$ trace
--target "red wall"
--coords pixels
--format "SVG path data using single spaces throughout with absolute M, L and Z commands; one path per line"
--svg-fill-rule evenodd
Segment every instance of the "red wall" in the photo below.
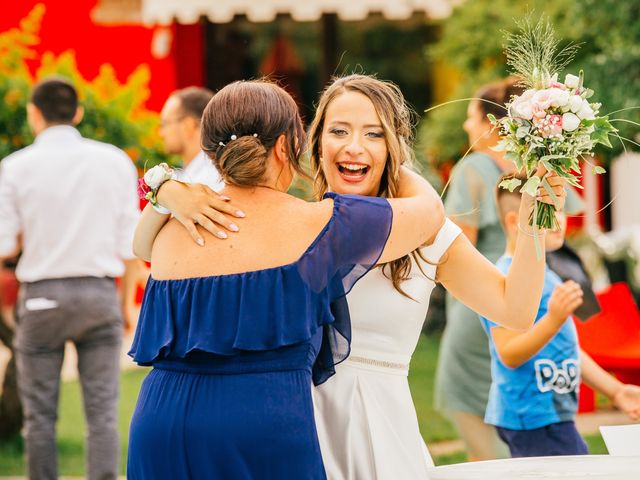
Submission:
M 146 104 L 150 109 L 159 110 L 170 92 L 179 86 L 177 78 L 175 59 L 175 41 L 171 42 L 171 52 L 164 58 L 154 58 L 151 49 L 152 38 L 157 27 L 96 25 L 91 21 L 90 12 L 95 6 L 97 0 L 13 0 L 3 3 L 0 15 L 0 31 L 4 31 L 18 26 L 21 19 L 27 15 L 36 4 L 41 3 L 46 7 L 40 30 L 41 45 L 36 48 L 41 53 L 48 51 L 58 54 L 70 49 L 75 51 L 79 69 L 85 78 L 92 79 L 98 74 L 100 65 L 107 62 L 115 67 L 119 81 L 124 82 L 137 66 L 144 63 L 149 65 L 151 72 L 150 97 Z M 188 76 L 191 83 L 197 83 L 197 74 Z M 169 28 L 175 38 L 176 27 Z

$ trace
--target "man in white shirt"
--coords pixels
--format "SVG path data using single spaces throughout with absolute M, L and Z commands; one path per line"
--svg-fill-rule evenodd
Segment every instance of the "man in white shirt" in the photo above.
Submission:
M 48 79 L 36 85 L 27 108 L 28 122 L 37 137 L 33 144 L 5 158 L 0 164 L 0 257 L 5 258 L 22 252 L 15 272 L 21 284 L 17 313 L 15 344 L 19 388 L 25 416 L 24 430 L 29 479 L 57 479 L 57 463 L 55 431 L 60 375 L 66 341 L 74 342 L 78 355 L 78 367 L 88 428 L 88 457 L 87 477 L 91 479 L 116 479 L 118 474 L 119 446 L 116 409 L 118 396 L 119 364 L 123 325 L 122 311 L 117 296 L 114 277 L 123 276 L 123 289 L 127 289 L 131 267 L 137 264 L 132 251 L 132 239 L 139 214 L 136 190 L 137 172 L 129 157 L 121 150 L 113 146 L 83 138 L 74 126 L 83 118 L 76 91 L 66 80 Z
M 166 152 L 170 154 L 179 155 L 183 163 L 183 169 L 177 171 L 178 179 L 185 182 L 205 184 L 215 191 L 221 190 L 224 184 L 217 170 L 211 161 L 201 150 L 200 124 L 203 111 L 214 94 L 210 90 L 200 87 L 188 87 L 172 93 L 165 103 L 160 114 L 161 123 L 160 128 L 160 134 L 163 138 Z

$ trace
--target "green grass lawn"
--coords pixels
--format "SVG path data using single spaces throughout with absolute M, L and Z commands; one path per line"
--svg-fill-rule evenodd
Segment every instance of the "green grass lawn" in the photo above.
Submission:
M 426 337 L 422 336 L 412 362 L 409 378 L 414 401 L 416 405 L 421 431 L 427 443 L 458 438 L 455 431 L 449 422 L 432 408 L 433 384 L 439 341 L 438 337 Z M 59 470 L 61 475 L 73 475 L 82 476 L 84 472 L 84 446 L 85 424 L 79 385 L 76 381 L 63 384 L 61 389 L 60 412 L 58 431 Z M 129 422 L 134 408 L 142 380 L 148 371 L 141 369 L 123 372 L 121 379 L 121 396 L 119 406 L 119 429 L 122 441 L 121 462 L 121 473 L 125 472 Z M 0 475 L 23 475 L 25 471 L 22 440 L 18 438 L 0 445 Z M 586 438 L 591 454 L 608 453 L 600 435 L 594 435 Z M 435 458 L 435 463 L 439 465 L 462 462 L 467 459 L 463 451 Z
M 63 383 L 61 390 L 58 430 L 59 474 L 84 476 L 84 447 L 85 423 L 79 383 L 74 381 Z M 121 392 L 119 404 L 119 431 L 121 439 L 121 474 L 125 472 L 129 422 L 133 412 L 142 380 L 147 374 L 147 369 L 131 370 L 122 373 L 120 385 Z M 26 472 L 24 461 L 22 438 L 16 438 L 11 442 L 0 444 L 0 475 L 22 475 Z
M 448 440 L 458 438 L 456 433 L 450 422 L 433 408 L 433 390 L 439 343 L 439 337 L 433 336 L 426 337 L 423 334 L 412 359 L 409 377 L 411 391 L 418 415 L 420 430 L 426 442 Z

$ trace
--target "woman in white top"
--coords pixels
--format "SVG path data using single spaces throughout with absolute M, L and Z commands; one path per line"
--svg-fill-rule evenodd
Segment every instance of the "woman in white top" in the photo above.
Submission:
M 423 247 L 404 257 L 369 272 L 347 296 L 352 324 L 351 355 L 336 368 L 338 374 L 313 390 L 317 429 L 327 476 L 333 480 L 390 479 L 425 479 L 433 463 L 421 437 L 407 379 L 410 360 L 418 340 L 436 277 L 454 296 L 482 315 L 510 328 L 528 328 L 534 319 L 543 284 L 544 262 L 537 260 L 528 217 L 533 208 L 533 198 L 524 194 L 520 212 L 521 230 L 512 267 L 506 277 L 481 255 L 451 221 L 447 220 L 437 235 Z M 363 75 L 351 75 L 336 79 L 323 93 L 310 131 L 311 159 L 315 184 L 319 198 L 328 190 L 339 193 L 391 197 L 397 194 L 399 169 L 412 159 L 412 127 L 410 111 L 396 85 Z M 220 226 L 228 227 L 231 222 L 215 211 L 230 212 L 206 187 L 181 185 L 168 181 L 160 192 L 159 201 L 183 222 L 196 241 L 203 241 L 195 223 L 220 236 Z M 558 177 L 548 177 L 558 197 L 564 198 L 564 190 Z M 541 190 L 540 199 L 550 204 L 551 199 Z

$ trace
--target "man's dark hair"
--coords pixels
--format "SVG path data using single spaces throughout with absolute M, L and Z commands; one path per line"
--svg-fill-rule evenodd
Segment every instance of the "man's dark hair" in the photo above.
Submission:
M 201 121 L 202 115 L 207 105 L 213 96 L 213 92 L 211 90 L 201 87 L 188 87 L 172 93 L 172 96 L 176 97 L 180 100 L 181 108 L 184 114 L 184 115 L 195 118 L 199 122 Z
M 30 101 L 39 109 L 47 123 L 52 124 L 71 124 L 75 116 L 78 106 L 78 96 L 75 88 L 69 81 L 59 78 L 50 78 L 37 83 L 32 92 Z

